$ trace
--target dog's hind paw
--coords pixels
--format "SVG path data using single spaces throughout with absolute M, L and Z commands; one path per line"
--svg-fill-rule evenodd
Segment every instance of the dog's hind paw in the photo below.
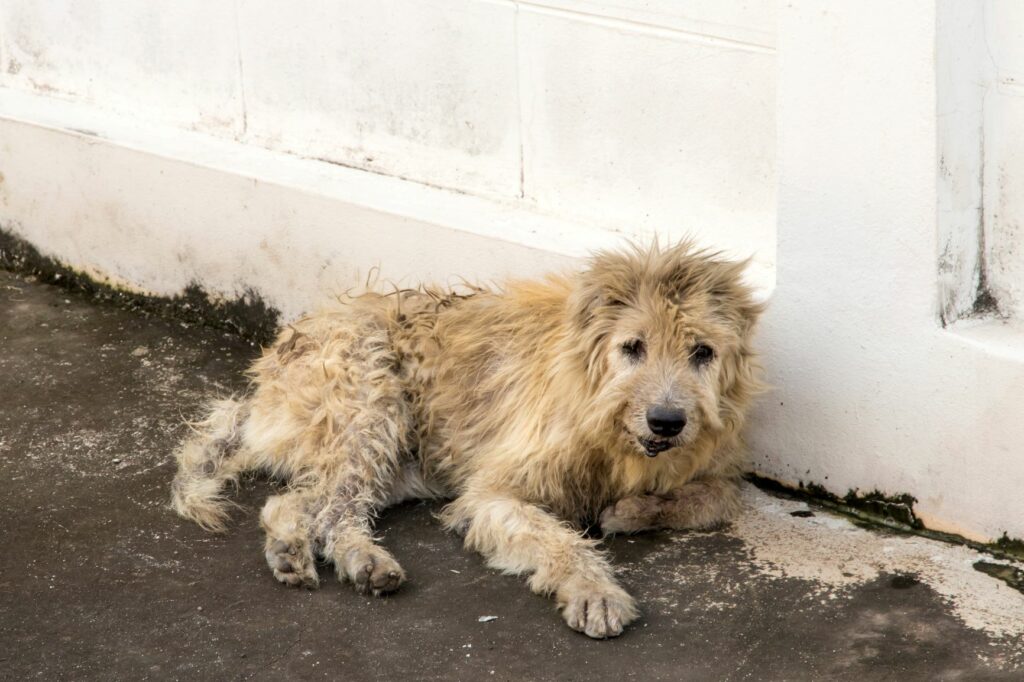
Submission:
M 639 613 L 631 596 L 615 584 L 591 584 L 569 588 L 558 596 L 563 617 L 570 628 L 597 639 L 615 637 L 623 633 L 623 628 L 638 617 Z
M 291 586 L 301 586 L 314 589 L 320 585 L 314 558 L 308 548 L 301 547 L 279 540 L 269 541 L 265 554 L 268 564 L 277 580 Z
M 406 581 L 406 574 L 396 560 L 383 548 L 374 546 L 370 548 L 353 549 L 346 553 L 344 564 L 344 577 L 351 581 L 358 593 L 378 596 L 395 591 Z

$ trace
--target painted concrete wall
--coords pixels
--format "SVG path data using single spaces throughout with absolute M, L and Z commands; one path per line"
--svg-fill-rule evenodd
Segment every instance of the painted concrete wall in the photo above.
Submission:
M 211 293 L 235 298 L 251 288 L 290 320 L 377 276 L 396 285 L 412 285 L 421 280 L 455 283 L 458 276 L 480 281 L 510 275 L 529 275 L 568 266 L 592 244 L 610 245 L 615 236 L 473 198 L 362 171 L 313 162 L 189 133 L 129 125 L 67 103 L 39 102 L 36 98 L 8 93 L 0 97 L 0 224 L 38 245 L 41 250 L 115 285 L 171 297 L 194 281 Z M 487 229 L 464 229 L 481 222 Z
M 1022 11 L 1012 0 L 718 2 L 661 0 L 427 1 L 339 2 L 309 16 L 273 3 L 179 3 L 157 15 L 139 3 L 9 0 L 0 5 L 0 224 L 96 276 L 159 294 L 175 294 L 191 281 L 228 296 L 252 286 L 290 318 L 365 280 L 374 265 L 400 283 L 534 273 L 571 264 L 588 250 L 633 235 L 696 233 L 704 242 L 756 257 L 749 276 L 772 301 L 760 341 L 773 391 L 761 403 L 749 433 L 756 470 L 791 483 L 815 482 L 840 495 L 852 490 L 913 494 L 928 525 L 979 539 L 1024 535 L 1019 491 L 1024 488 L 1024 359 L 1022 238 L 1024 159 L 1019 121 Z M 997 308 L 976 305 L 986 288 Z
M 342 0 L 299 11 L 287 3 L 256 0 L 214 3 L 190 0 L 155 9 L 147 3 L 10 0 L 0 5 L 0 86 L 91 105 L 136 120 L 193 130 L 259 147 L 446 188 L 594 227 L 644 237 L 657 232 L 672 239 L 690 233 L 742 255 L 756 255 L 769 270 L 774 252 L 774 4 L 740 0 L 658 1 Z
M 985 235 L 987 279 L 1005 314 L 1024 320 L 1024 3 L 1007 0 L 989 0 L 985 5 L 985 46 L 990 65 L 985 89 L 984 198 L 986 231 Z
M 947 282 L 939 262 L 944 253 L 943 233 L 953 229 L 944 216 L 951 206 L 968 215 L 980 178 L 969 157 L 945 169 L 940 151 L 970 146 L 957 138 L 982 139 L 966 116 L 961 127 L 945 121 L 948 101 L 962 96 L 963 85 L 951 93 L 949 84 L 972 70 L 960 64 L 952 76 L 935 68 L 945 40 L 969 41 L 978 27 L 963 19 L 961 2 L 827 2 L 808 0 L 787 3 L 779 12 L 778 148 L 779 208 L 778 278 L 761 341 L 774 391 L 762 403 L 750 433 L 757 469 L 786 481 L 819 483 L 840 496 L 850 490 L 910 493 L 919 499 L 917 510 L 930 526 L 982 540 L 1024 534 L 1020 495 L 1024 483 L 1024 331 L 1017 322 L 992 316 L 962 320 L 944 327 L 939 303 Z M 978 234 L 978 219 L 960 221 L 964 245 Z M 961 184 L 955 197 L 944 175 L 951 172 Z
M 942 283 L 942 314 L 945 322 L 974 317 L 993 308 L 1002 316 L 1020 319 L 1024 310 L 1024 213 L 1024 144 L 1024 3 L 1003 0 L 979 2 L 941 2 L 936 50 L 939 140 L 940 224 L 940 276 Z

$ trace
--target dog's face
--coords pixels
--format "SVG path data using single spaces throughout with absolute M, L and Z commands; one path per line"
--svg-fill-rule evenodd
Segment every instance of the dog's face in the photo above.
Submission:
M 580 329 L 589 344 L 588 369 L 608 410 L 604 425 L 619 451 L 655 457 L 664 452 L 668 457 L 687 448 L 703 436 L 739 431 L 749 398 L 757 388 L 749 340 L 761 309 L 740 280 L 743 265 L 695 253 L 685 245 L 670 249 L 599 255 L 582 278 L 577 300 Z
M 730 352 L 735 343 L 726 327 L 716 324 L 705 310 L 687 310 L 667 299 L 650 298 L 634 302 L 636 306 L 620 312 L 606 348 L 609 381 L 618 385 L 623 399 L 619 426 L 624 429 L 635 447 L 652 457 L 671 448 L 692 443 L 707 422 L 718 424 L 720 354 Z

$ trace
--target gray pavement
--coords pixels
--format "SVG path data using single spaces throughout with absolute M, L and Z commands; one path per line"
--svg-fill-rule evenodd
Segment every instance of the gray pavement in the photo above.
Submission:
M 177 518 L 167 507 L 173 447 L 204 396 L 243 388 L 241 372 L 256 350 L 231 335 L 100 304 L 86 297 L 0 271 L 0 608 L 0 678 L 15 679 L 675 680 L 1024 680 L 1021 649 L 1024 595 L 970 567 L 977 556 L 968 549 L 855 528 L 843 518 L 750 488 L 745 493 L 751 510 L 732 528 L 716 533 L 657 533 L 607 542 L 625 586 L 639 599 L 645 615 L 618 640 L 592 641 L 565 628 L 551 601 L 530 594 L 519 579 L 490 570 L 433 520 L 438 505 L 411 503 L 388 511 L 378 524 L 381 536 L 411 576 L 400 592 L 383 600 L 364 597 L 329 578 L 313 593 L 276 584 L 263 562 L 256 510 L 275 484 L 265 480 L 246 481 L 235 498 L 242 504 L 228 533 L 215 536 Z

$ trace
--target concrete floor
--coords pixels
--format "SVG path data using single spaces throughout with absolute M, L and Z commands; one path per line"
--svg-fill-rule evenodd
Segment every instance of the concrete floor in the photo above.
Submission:
M 745 493 L 751 510 L 732 529 L 714 533 L 657 533 L 608 542 L 624 584 L 641 601 L 643 619 L 616 640 L 593 641 L 566 628 L 550 601 L 530 594 L 520 580 L 491 571 L 434 522 L 437 505 L 409 504 L 389 511 L 378 525 L 385 542 L 410 573 L 411 582 L 386 600 L 361 597 L 331 579 L 313 593 L 276 584 L 264 564 L 255 510 L 274 484 L 256 480 L 243 485 L 233 529 L 213 536 L 177 518 L 167 507 L 172 449 L 204 395 L 242 388 L 241 372 L 255 351 L 231 336 L 101 305 L 75 294 L 0 271 L 0 542 L 4 569 L 0 579 L 0 677 L 8 679 L 417 679 L 574 680 L 959 680 L 1024 679 L 1024 595 L 971 567 L 979 556 L 965 548 L 859 529 L 845 519 L 750 488 Z

